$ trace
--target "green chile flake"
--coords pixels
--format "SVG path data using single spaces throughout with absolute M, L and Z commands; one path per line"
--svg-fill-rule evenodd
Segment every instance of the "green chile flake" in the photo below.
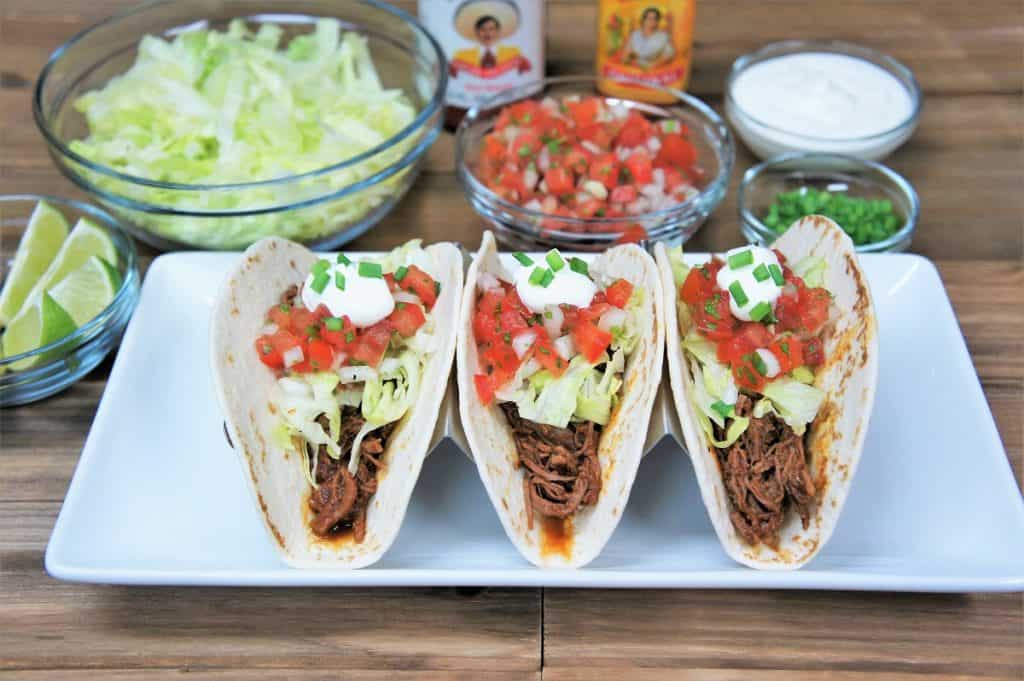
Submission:
M 834 193 L 809 187 L 804 187 L 793 191 L 779 193 L 762 219 L 763 224 L 781 235 L 795 221 L 808 215 L 817 214 L 823 215 L 833 220 L 849 235 L 856 245 L 872 244 L 885 240 L 897 232 L 904 224 L 903 219 L 895 213 L 891 201 L 884 199 L 872 199 L 850 196 L 844 193 Z

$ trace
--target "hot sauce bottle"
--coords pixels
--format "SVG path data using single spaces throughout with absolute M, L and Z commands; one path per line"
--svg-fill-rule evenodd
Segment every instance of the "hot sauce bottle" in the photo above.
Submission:
M 467 110 L 508 89 L 538 83 L 544 76 L 544 0 L 419 0 L 419 19 L 440 44 L 449 62 L 449 81 L 446 97 L 446 128 L 455 128 Z
M 600 0 L 598 23 L 598 48 L 596 60 L 600 90 L 609 96 L 624 97 L 657 103 L 670 103 L 673 98 L 660 92 L 635 84 L 616 82 L 610 79 L 626 78 L 680 90 L 685 89 L 690 74 L 696 0 L 670 0 L 655 2 L 648 0 Z

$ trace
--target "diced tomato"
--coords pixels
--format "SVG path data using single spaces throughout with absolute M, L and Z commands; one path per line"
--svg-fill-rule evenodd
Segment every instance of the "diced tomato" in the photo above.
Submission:
M 802 288 L 799 293 L 800 316 L 803 328 L 808 332 L 816 333 L 828 319 L 828 311 L 831 300 L 829 292 L 823 288 Z
M 478 343 L 493 341 L 499 334 L 499 324 L 500 306 L 505 296 L 502 291 L 489 291 L 484 294 L 477 303 L 476 309 L 473 320 L 474 337 Z
M 631 111 L 628 116 L 625 123 L 619 132 L 616 139 L 617 143 L 627 148 L 637 147 L 645 144 L 652 134 L 653 126 L 644 116 L 635 111 Z
M 617 185 L 620 165 L 615 153 L 608 153 L 596 157 L 588 169 L 588 177 L 601 182 L 608 190 L 612 189 Z
M 513 159 L 522 164 L 527 161 L 535 159 L 541 148 L 541 143 L 539 135 L 531 131 L 520 133 L 514 140 L 511 145 L 509 151 Z
M 423 309 L 419 305 L 402 302 L 398 302 L 388 320 L 392 328 L 403 337 L 412 337 L 417 331 L 427 321 Z
M 485 159 L 499 161 L 504 159 L 506 149 L 506 145 L 495 135 L 487 135 L 484 140 L 483 155 Z
M 549 169 L 544 178 L 549 192 L 559 196 L 570 193 L 574 190 L 574 180 L 571 172 L 565 168 L 560 166 L 556 166 Z
M 290 330 L 304 338 L 305 337 L 316 335 L 318 328 L 319 319 L 316 314 L 302 307 L 294 306 L 290 312 Z
M 427 310 L 431 310 L 435 304 L 439 291 L 436 283 L 432 277 L 428 274 L 414 265 L 410 265 L 401 281 L 397 283 L 403 290 L 408 291 L 418 296 L 425 306 Z
M 621 185 L 612 189 L 609 199 L 612 203 L 629 203 L 636 200 L 638 195 L 636 187 L 632 185 Z
M 304 352 L 305 360 L 310 364 L 312 371 L 325 371 L 330 369 L 333 363 L 334 357 L 334 352 L 330 344 L 322 340 L 314 339 L 308 342 L 304 348 Z
M 733 335 L 719 341 L 716 351 L 717 357 L 720 361 L 731 365 L 741 361 L 743 356 L 748 354 L 757 348 L 753 347 L 748 338 L 742 335 Z
M 590 199 L 583 202 L 577 206 L 576 211 L 577 216 L 581 218 L 589 218 L 597 216 L 600 217 L 604 209 L 604 205 L 599 199 Z
M 582 147 L 576 146 L 567 152 L 563 160 L 563 164 L 578 175 L 582 175 L 586 173 L 591 159 L 591 156 Z
M 776 301 L 774 313 L 777 320 L 777 327 L 782 331 L 796 331 L 801 328 L 802 322 L 798 297 L 794 295 L 787 295 L 783 294 Z
M 813 338 L 806 341 L 803 348 L 803 356 L 804 364 L 814 367 L 819 366 L 824 363 L 825 359 L 823 345 L 820 338 Z
M 656 157 L 682 168 L 686 168 L 692 165 L 697 159 L 696 151 L 691 143 L 681 135 L 677 134 L 664 134 L 661 139 L 661 146 Z
M 544 114 L 543 110 L 539 103 L 533 100 L 526 99 L 513 104 L 508 107 L 511 122 L 519 126 L 529 125 L 537 122 Z
M 738 362 L 732 365 L 732 372 L 737 385 L 742 388 L 754 391 L 761 391 L 765 382 L 765 378 L 759 373 L 751 360 L 750 355 L 746 355 L 746 359 L 742 359 Z
M 781 373 L 787 373 L 800 366 L 804 363 L 802 342 L 796 336 L 785 336 L 775 340 L 769 347 L 769 349 L 778 361 Z
M 609 346 L 613 338 L 611 334 L 600 329 L 593 323 L 581 323 L 571 328 L 571 336 L 576 347 L 588 362 L 597 362 Z
M 615 241 L 616 244 L 637 243 L 648 239 L 648 234 L 646 230 L 643 226 L 637 224 L 633 224 L 626 227 Z
M 619 308 L 625 308 L 633 292 L 633 285 L 625 279 L 618 279 L 605 289 L 605 294 L 608 302 L 612 305 Z
M 391 336 L 392 331 L 388 321 L 384 320 L 372 326 L 362 330 L 355 340 L 348 347 L 349 355 L 348 360 L 350 364 L 359 362 L 376 368 L 387 349 Z
M 520 365 L 520 361 L 510 342 L 498 339 L 482 352 L 483 366 L 488 370 L 496 389 L 502 386 L 512 378 Z
M 479 397 L 483 405 L 487 406 L 493 401 L 495 393 L 495 386 L 493 383 L 492 377 L 484 374 L 474 374 L 474 383 Z
M 578 102 L 565 102 L 571 116 L 578 127 L 583 127 L 591 125 L 595 122 L 599 111 L 600 103 L 598 99 L 593 97 L 587 97 Z
M 328 343 L 337 350 L 347 352 L 347 347 L 355 338 L 357 331 L 354 326 L 347 317 L 341 317 L 342 326 L 340 330 L 331 330 L 326 325 L 322 325 L 320 331 L 320 338 Z
M 698 331 L 711 340 L 723 340 L 728 338 L 733 334 L 737 323 L 729 308 L 728 292 L 717 292 L 695 307 L 695 319 Z
M 651 182 L 653 175 L 653 166 L 650 156 L 642 150 L 638 150 L 633 152 L 625 162 L 625 165 L 632 177 L 633 181 L 638 185 L 644 185 Z
M 752 348 L 767 348 L 772 340 L 772 335 L 763 324 L 754 322 L 743 322 L 739 326 L 735 333 L 746 338 Z
M 271 307 L 268 313 L 268 317 L 273 324 L 277 325 L 279 329 L 289 329 L 291 325 L 291 304 L 282 303 Z
M 707 263 L 691 269 L 680 290 L 680 298 L 689 305 L 698 305 L 712 294 L 716 285 L 715 277 L 716 273 Z
M 532 347 L 532 355 L 540 363 L 542 367 L 550 372 L 553 376 L 558 377 L 562 375 L 568 366 L 567 363 L 555 350 L 551 340 L 546 333 L 539 333 L 537 338 Z

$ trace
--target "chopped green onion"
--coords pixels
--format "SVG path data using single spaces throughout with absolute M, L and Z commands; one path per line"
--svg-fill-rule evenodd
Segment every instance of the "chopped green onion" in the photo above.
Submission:
M 757 371 L 763 376 L 767 376 L 768 370 L 766 365 L 759 353 L 755 352 L 749 355 L 751 362 Z
M 719 320 L 720 316 L 717 311 L 716 304 L 720 299 L 720 295 L 715 293 L 712 298 L 705 302 L 704 309 L 706 314 L 715 318 Z
M 589 268 L 587 262 L 577 257 L 570 257 L 569 264 L 571 270 L 585 276 L 589 276 Z
M 545 273 L 549 271 L 545 268 L 536 267 L 531 273 L 529 277 L 528 282 L 533 285 L 541 285 L 541 281 L 545 278 Z
M 306 333 L 308 337 L 313 338 L 318 337 L 319 330 L 316 325 L 310 325 L 306 327 Z
M 754 262 L 753 250 L 749 249 L 733 254 L 728 257 L 728 266 L 734 270 L 747 266 Z
M 335 272 L 335 286 L 340 290 L 344 291 L 346 287 L 346 278 L 342 272 Z
M 343 327 L 343 323 L 341 318 L 335 317 L 325 317 L 324 320 L 324 325 L 328 330 L 333 331 L 340 331 Z
M 346 333 L 345 338 L 346 343 L 351 343 L 355 340 L 355 336 L 354 332 L 350 331 Z
M 782 341 L 779 345 L 784 354 L 788 357 L 790 356 L 790 347 L 788 341 Z
M 553 318 L 553 314 L 551 310 L 545 310 L 543 314 L 543 316 L 547 319 L 551 319 Z
M 281 303 L 278 307 L 281 312 L 285 312 L 286 313 L 290 311 L 291 309 L 291 305 L 286 303 Z
M 770 278 L 770 274 L 766 265 L 762 263 L 755 268 L 752 273 L 756 281 L 762 282 Z
M 311 284 L 311 288 L 317 293 L 323 293 L 323 292 L 330 280 L 329 276 L 326 272 L 322 272 L 315 275 Z
M 360 262 L 358 266 L 358 271 L 359 275 L 368 278 L 382 278 L 383 274 L 382 266 L 378 263 Z
M 435 281 L 434 284 L 434 288 L 435 296 L 439 295 L 441 290 L 441 282 L 439 281 Z
M 400 311 L 405 309 L 406 305 L 404 302 L 399 302 L 395 305 L 396 309 Z
M 397 268 L 394 274 L 394 279 L 399 282 L 403 280 L 406 276 L 408 272 L 408 268 L 404 265 Z
M 557 250 L 553 249 L 544 257 L 553 272 L 557 272 L 564 267 L 564 261 Z
M 779 287 L 783 286 L 785 282 L 783 273 L 779 265 L 775 264 L 771 264 L 768 269 L 773 280 Z
M 734 281 L 729 287 L 729 292 L 732 294 L 733 298 L 737 304 L 742 307 L 749 301 L 749 299 L 739 281 Z
M 338 264 L 347 265 L 351 265 L 351 260 L 343 253 L 338 253 L 336 260 Z
M 548 287 L 552 282 L 554 278 L 554 273 L 549 269 L 545 269 L 541 280 L 539 285 L 544 288 Z
M 506 344 L 510 344 L 511 340 L 511 336 L 510 333 L 504 333 L 503 335 L 503 339 Z
M 768 302 L 762 301 L 753 307 L 750 312 L 750 316 L 753 321 L 758 322 L 762 321 L 772 313 L 772 307 Z
M 520 264 L 527 267 L 533 264 L 533 260 L 523 253 L 521 252 L 514 252 L 513 256 Z
M 718 413 L 724 418 L 729 418 L 733 413 L 733 405 L 728 404 L 721 401 L 716 401 L 711 405 L 711 409 Z
M 330 263 L 326 260 L 320 259 L 313 265 L 312 270 L 313 275 L 319 275 L 327 272 L 330 267 Z

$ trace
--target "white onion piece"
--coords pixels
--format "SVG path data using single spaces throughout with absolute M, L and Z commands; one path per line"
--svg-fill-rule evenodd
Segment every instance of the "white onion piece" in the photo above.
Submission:
M 512 143 L 519 134 L 519 126 L 510 125 L 504 129 L 504 135 L 507 142 Z
M 295 396 L 312 397 L 312 389 L 306 382 L 287 377 L 278 378 L 278 384 L 284 393 Z
M 557 100 L 550 96 L 545 96 L 541 101 L 541 106 L 552 111 L 556 112 L 559 110 L 559 106 Z
M 527 354 L 536 341 L 536 331 L 526 331 L 512 338 L 512 346 L 518 358 L 521 359 Z
M 616 150 L 616 155 L 620 161 L 626 161 L 633 152 L 633 149 L 624 147 L 621 147 Z
M 528 190 L 534 189 L 540 178 L 539 173 L 532 167 L 528 167 L 523 174 L 523 180 L 525 185 Z
M 304 355 L 302 348 L 300 346 L 296 346 L 284 352 L 282 357 L 285 368 L 289 368 L 303 361 Z
M 478 279 L 478 285 L 481 290 L 486 291 L 500 290 L 502 288 L 499 279 L 491 273 L 486 271 L 480 271 Z
M 402 366 L 402 362 L 396 357 L 390 357 L 384 359 L 380 364 L 378 370 L 379 374 L 385 376 L 394 375 Z
M 554 340 L 553 345 L 555 350 L 561 358 L 567 361 L 571 360 L 576 353 L 575 345 L 570 335 L 564 335 Z
M 377 370 L 372 367 L 363 365 L 347 366 L 341 367 L 338 371 L 341 384 L 358 383 L 377 378 L 378 374 Z
M 550 167 L 550 152 L 547 146 L 545 146 L 538 155 L 537 164 L 539 170 L 546 173 Z
M 562 334 L 562 327 L 564 320 L 564 314 L 562 310 L 559 306 L 550 305 L 546 307 L 542 317 L 544 327 L 549 337 L 556 338 Z
M 543 211 L 549 213 L 553 213 L 557 209 L 558 205 L 558 201 L 556 197 L 549 195 L 544 198 L 542 203 L 542 207 Z
M 392 293 L 393 298 L 396 302 L 414 304 L 420 304 L 421 302 L 420 298 L 411 292 L 401 290 Z
M 765 364 L 766 372 L 765 376 L 768 378 L 773 378 L 779 374 L 781 370 L 780 364 L 775 356 L 771 351 L 761 348 L 763 349 L 757 349 L 756 352 Z
M 639 198 L 627 205 L 626 210 L 631 214 L 640 214 L 650 210 L 650 200 L 645 197 L 639 197 Z
M 339 352 L 335 353 L 331 368 L 332 370 L 337 371 L 344 363 L 347 358 L 347 354 Z
M 610 106 L 610 110 L 613 116 L 618 119 L 624 119 L 628 117 L 629 112 L 629 108 L 625 105 L 620 102 Z
M 548 193 L 548 186 L 546 182 L 546 180 L 541 180 L 541 181 L 538 188 L 541 193 L 546 194 Z
M 542 205 L 540 201 L 536 199 L 532 199 L 522 206 L 528 210 L 538 211 L 542 210 Z
M 640 194 L 651 199 L 657 198 L 663 195 L 663 187 L 655 184 L 645 184 L 640 189 Z
M 665 173 L 663 168 L 656 168 L 652 173 L 652 179 L 654 184 L 659 187 L 664 187 L 665 183 Z
M 660 140 L 656 137 L 651 136 L 653 137 L 649 138 L 646 144 L 647 148 L 652 152 L 656 154 L 660 150 L 661 146 Z
M 584 190 L 593 197 L 602 200 L 606 199 L 608 195 L 608 191 L 604 184 L 595 180 L 587 180 L 583 185 Z
M 278 325 L 274 323 L 267 323 L 261 328 L 260 333 L 262 335 L 272 335 L 278 331 L 279 329 Z
M 597 326 L 603 331 L 610 332 L 613 327 L 623 327 L 627 318 L 627 313 L 623 310 L 618 308 L 612 307 L 602 315 Z
M 592 154 L 598 155 L 602 153 L 601 149 L 598 145 L 593 142 L 589 140 L 583 140 L 580 145 L 586 150 Z

